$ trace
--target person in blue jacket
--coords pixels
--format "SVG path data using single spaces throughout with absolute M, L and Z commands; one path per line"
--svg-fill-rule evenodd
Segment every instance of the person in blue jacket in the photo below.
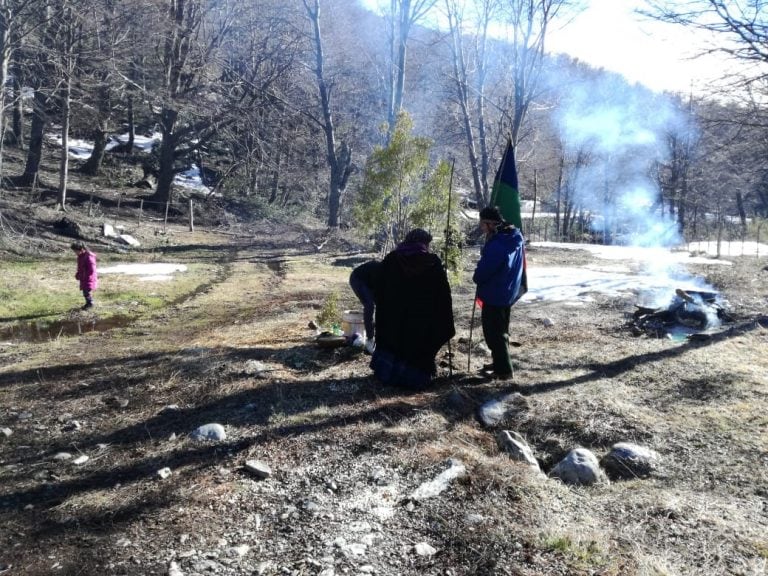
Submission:
M 480 212 L 480 229 L 486 240 L 473 275 L 473 281 L 477 286 L 476 295 L 481 307 L 481 320 L 484 338 L 491 352 L 493 362 L 491 367 L 493 377 L 503 379 L 512 377 L 513 369 L 509 353 L 508 340 L 511 307 L 527 290 L 524 239 L 521 232 L 514 226 L 504 221 L 498 209 L 494 207 L 485 207 Z

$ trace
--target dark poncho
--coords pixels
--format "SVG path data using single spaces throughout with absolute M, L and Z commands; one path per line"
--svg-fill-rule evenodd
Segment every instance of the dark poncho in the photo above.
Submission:
M 381 265 L 378 281 L 374 289 L 376 305 L 376 352 L 372 361 L 372 367 L 378 376 L 388 384 L 418 387 L 428 382 L 430 377 L 436 373 L 435 358 L 439 350 L 455 333 L 450 289 L 445 271 L 438 256 L 429 253 L 422 243 L 404 243 L 386 256 Z

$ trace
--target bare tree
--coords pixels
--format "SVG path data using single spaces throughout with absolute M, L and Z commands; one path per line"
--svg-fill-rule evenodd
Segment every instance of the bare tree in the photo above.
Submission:
M 746 85 L 754 84 L 768 79 L 768 15 L 764 1 L 754 0 L 736 2 L 728 0 L 687 0 L 683 2 L 676 0 L 646 0 L 646 7 L 638 12 L 654 19 L 712 33 L 720 38 L 704 52 L 718 52 L 726 54 L 742 62 L 756 65 L 747 69 L 741 69 L 735 79 Z
M 339 215 L 341 199 L 353 170 L 351 147 L 344 141 L 337 145 L 337 129 L 335 125 L 332 109 L 332 86 L 326 77 L 324 47 L 321 31 L 320 8 L 320 0 L 303 0 L 304 5 L 311 25 L 314 56 L 314 64 L 313 69 L 317 84 L 321 117 L 315 120 L 324 133 L 326 148 L 326 157 L 330 173 L 327 226 L 334 228 L 339 226 Z
M 436 0 L 390 0 L 390 7 L 387 15 L 390 53 L 389 57 L 388 90 L 388 139 L 391 137 L 398 119 L 402 106 L 404 94 L 407 45 L 412 26 L 424 18 L 435 5 Z
M 477 10 L 473 35 L 468 33 L 465 24 L 465 2 L 458 0 L 445 0 L 445 8 L 448 19 L 452 65 L 452 79 L 456 93 L 456 100 L 459 110 L 471 173 L 476 205 L 483 206 L 489 203 L 488 173 L 489 169 L 489 154 L 487 142 L 486 115 L 486 94 L 488 30 L 498 5 L 497 0 L 482 0 L 476 4 Z

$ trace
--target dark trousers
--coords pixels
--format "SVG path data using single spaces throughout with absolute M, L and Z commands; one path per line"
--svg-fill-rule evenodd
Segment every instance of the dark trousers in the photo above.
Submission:
M 491 352 L 493 361 L 493 373 L 500 375 L 510 375 L 513 370 L 508 347 L 508 334 L 510 319 L 511 306 L 492 306 L 484 303 L 481 313 L 481 319 L 484 338 Z
M 82 292 L 85 299 L 86 304 L 90 304 L 91 305 L 93 304 L 92 291 L 87 289 L 83 289 Z
M 349 281 L 351 288 L 363 306 L 364 324 L 367 338 L 374 338 L 374 332 L 375 328 L 374 319 L 375 304 L 372 290 L 354 274 L 352 274 Z

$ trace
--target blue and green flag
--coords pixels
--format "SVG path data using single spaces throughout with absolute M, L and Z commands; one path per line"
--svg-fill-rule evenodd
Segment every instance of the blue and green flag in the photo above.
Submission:
M 514 150 L 511 139 L 508 139 L 506 149 L 493 183 L 490 205 L 498 207 L 504 219 L 522 231 L 521 206 Z

